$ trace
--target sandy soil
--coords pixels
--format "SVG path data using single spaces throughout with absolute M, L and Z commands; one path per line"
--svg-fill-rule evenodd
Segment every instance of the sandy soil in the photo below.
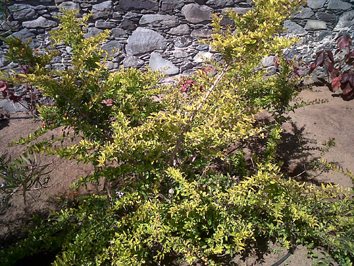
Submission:
M 344 101 L 341 97 L 333 96 L 327 87 L 317 87 L 312 91 L 302 91 L 301 96 L 307 101 L 318 99 L 327 101 L 326 103 L 311 105 L 298 109 L 291 114 L 292 120 L 284 125 L 283 139 L 284 143 L 281 147 L 280 153 L 285 167 L 291 176 L 296 176 L 297 179 L 315 183 L 321 182 L 337 184 L 346 187 L 352 187 L 351 179 L 343 175 L 327 173 L 319 174 L 309 170 L 311 162 L 322 155 L 319 148 L 323 143 L 334 137 L 336 145 L 323 157 L 330 162 L 335 163 L 344 168 L 354 169 L 354 121 L 350 116 L 354 109 L 353 101 Z M 44 156 L 40 159 L 42 164 L 51 163 L 51 178 L 47 186 L 39 191 L 30 192 L 29 207 L 25 208 L 21 197 L 16 197 L 11 201 L 12 206 L 6 213 L 0 216 L 0 235 L 21 230 L 21 223 L 28 218 L 28 214 L 34 212 L 47 213 L 57 207 L 56 201 L 59 196 L 66 197 L 75 197 L 68 187 L 79 177 L 91 173 L 93 167 L 68 161 L 52 156 Z M 35 130 L 41 123 L 35 122 L 26 113 L 14 113 L 9 120 L 0 120 L 0 153 L 9 153 L 12 157 L 16 157 L 24 150 L 24 146 L 7 147 L 8 143 Z M 235 258 L 236 265 L 271 265 L 283 257 L 288 251 L 275 245 L 270 253 L 264 254 L 263 259 L 252 255 L 245 261 Z M 282 265 L 296 266 L 301 265 L 311 265 L 322 257 L 326 258 L 326 252 L 319 250 L 319 258 L 313 259 L 307 257 L 306 247 L 298 247 L 295 251 Z M 90 193 L 96 193 L 95 186 L 88 188 Z M 5 243 L 0 238 L 0 246 Z
M 334 164 L 345 169 L 354 170 L 354 121 L 349 117 L 354 108 L 353 101 L 345 101 L 337 95 L 331 93 L 327 87 L 317 87 L 310 91 L 303 91 L 300 95 L 305 101 L 324 100 L 328 102 L 312 105 L 297 109 L 294 113 L 291 114 L 292 120 L 288 122 L 284 125 L 285 130 L 284 134 L 296 141 L 298 145 L 292 145 L 296 150 L 289 149 L 290 169 L 295 174 L 309 169 L 307 163 L 321 157 Z M 304 180 L 311 180 L 314 182 L 320 182 L 337 184 L 344 187 L 352 187 L 353 185 L 349 177 L 340 174 L 328 173 L 329 174 L 308 171 L 303 176 Z M 330 148 L 328 152 L 321 156 L 320 148 L 324 147 L 323 144 L 333 138 L 336 146 Z M 287 145 L 285 138 L 285 145 Z

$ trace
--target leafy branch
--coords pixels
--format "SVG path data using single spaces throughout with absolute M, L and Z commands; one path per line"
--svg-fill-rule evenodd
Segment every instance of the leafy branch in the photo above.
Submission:
M 216 79 L 199 104 L 195 109 L 190 117 L 188 122 L 183 128 L 177 141 L 174 149 L 170 156 L 168 163 L 169 166 L 172 166 L 176 155 L 179 151 L 184 138 L 186 132 L 189 131 L 195 117 L 205 102 L 217 87 L 222 79 L 226 74 L 228 71 L 230 64 L 227 64 L 222 70 L 220 74 L 219 73 Z
M 27 192 L 36 189 L 36 190 L 42 188 L 45 183 L 49 180 L 48 176 L 51 171 L 48 171 L 47 168 L 50 164 L 40 165 L 40 161 L 35 157 L 37 156 L 32 157 L 28 155 L 20 155 L 20 157 L 12 161 L 11 162 L 11 158 L 7 158 L 7 154 L 0 155 L 0 178 L 4 181 L 1 185 L 0 189 L 1 193 L 1 200 L 4 202 L 8 202 L 13 195 L 20 191 L 22 192 L 23 200 L 26 207 L 27 205 Z
M 317 53 L 314 64 L 313 62 L 310 67 L 309 74 L 313 72 L 316 67 L 326 67 L 329 73 L 332 80 L 330 89 L 334 92 L 341 91 L 345 99 L 349 99 L 353 98 L 354 94 L 354 74 L 353 70 L 354 64 L 354 51 L 351 50 L 352 40 L 349 35 L 342 35 L 337 40 L 337 44 L 338 48 L 334 54 L 329 50 L 324 50 Z M 347 50 L 345 53 L 344 60 L 337 64 L 334 56 L 340 52 L 344 52 L 345 48 Z M 348 70 L 347 67 L 351 67 Z

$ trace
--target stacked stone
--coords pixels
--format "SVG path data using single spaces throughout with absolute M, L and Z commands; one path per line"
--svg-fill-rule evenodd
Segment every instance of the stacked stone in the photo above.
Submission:
M 288 37 L 296 37 L 300 39 L 300 42 L 295 46 L 287 51 L 290 57 L 296 55 L 308 63 L 313 62 L 317 52 L 325 49 L 333 51 L 337 49 L 337 37 L 344 35 L 350 35 L 353 40 L 354 38 L 354 0 L 308 0 L 306 6 L 302 7 L 300 11 L 293 14 L 291 18 L 284 23 L 284 27 L 287 28 L 286 33 Z M 326 73 L 322 69 L 318 68 L 315 72 L 315 76 L 322 76 Z M 340 59 L 338 56 L 337 61 Z
M 50 29 L 55 28 L 58 24 L 58 20 L 55 16 L 60 14 L 58 7 L 69 9 L 78 9 L 80 16 L 93 12 L 93 16 L 88 26 L 86 37 L 94 36 L 106 29 L 111 30 L 111 35 L 102 48 L 115 58 L 107 64 L 111 70 L 117 70 L 121 66 L 127 67 L 144 68 L 148 65 L 153 69 L 161 69 L 166 75 L 174 75 L 188 72 L 196 68 L 207 58 L 212 58 L 214 54 L 208 45 L 202 44 L 197 40 L 210 38 L 212 31 L 210 23 L 214 13 L 219 14 L 225 13 L 227 9 L 232 8 L 238 13 L 243 14 L 251 9 L 251 0 L 128 0 L 111 1 L 89 0 L 74 0 L 70 1 L 56 0 L 45 0 L 21 1 L 11 1 L 10 12 L 10 21 L 3 24 L 1 29 L 3 34 L 19 37 L 23 40 L 28 40 L 32 39 L 31 46 L 40 50 L 48 45 L 47 36 Z M 70 58 L 70 48 L 63 46 L 58 47 L 62 54 L 53 60 L 54 65 L 59 69 L 67 68 Z M 14 65 L 4 65 L 4 60 L 2 56 L 2 69 L 10 68 Z M 2 55 L 7 48 L 2 47 Z M 111 53 L 114 48 L 117 52 Z
M 127 67 L 144 68 L 148 65 L 153 69 L 162 69 L 168 75 L 187 73 L 198 67 L 207 58 L 212 58 L 215 54 L 208 45 L 202 44 L 197 40 L 210 38 L 212 31 L 210 24 L 213 14 L 224 14 L 227 9 L 231 8 L 241 15 L 251 9 L 251 0 L 107 0 L 73 0 L 69 1 L 57 0 L 34 0 L 30 1 L 13 0 L 9 9 L 11 15 L 9 21 L 1 23 L 0 34 L 18 37 L 24 40 L 32 40 L 31 46 L 40 50 L 48 45 L 47 35 L 50 29 L 54 28 L 59 24 L 56 15 L 60 14 L 58 7 L 69 9 L 78 9 L 80 16 L 93 12 L 93 16 L 90 21 L 86 37 L 94 36 L 106 29 L 111 29 L 111 35 L 103 47 L 114 59 L 107 64 L 111 70 L 117 70 L 121 66 Z M 354 26 L 354 0 L 308 0 L 307 6 L 302 7 L 300 12 L 296 12 L 284 25 L 287 29 L 286 35 L 301 38 L 300 44 L 288 51 L 289 55 L 299 54 L 307 61 L 311 61 L 316 52 L 324 48 L 328 49 L 334 47 L 335 38 L 341 34 L 349 33 L 353 38 Z M 59 47 L 61 54 L 52 61 L 58 69 L 67 67 L 70 60 L 70 48 L 63 45 Z M 7 48 L 3 46 L 0 49 L 0 66 L 3 70 L 14 66 L 5 62 L 4 57 Z M 267 67 L 274 68 L 273 58 L 266 58 L 262 63 Z M 226 18 L 223 23 L 231 23 Z M 117 51 L 112 53 L 112 48 Z

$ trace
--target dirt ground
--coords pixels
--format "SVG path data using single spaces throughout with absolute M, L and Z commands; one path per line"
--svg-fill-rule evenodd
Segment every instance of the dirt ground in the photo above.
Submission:
M 327 87 L 316 87 L 311 91 L 302 91 L 301 96 L 306 101 L 321 99 L 327 100 L 326 103 L 311 105 L 298 109 L 291 114 L 292 120 L 287 122 L 284 126 L 283 138 L 284 142 L 280 152 L 285 167 L 288 171 L 290 176 L 295 176 L 299 180 L 316 183 L 320 182 L 337 184 L 344 187 L 352 187 L 351 180 L 346 176 L 334 173 L 316 173 L 309 170 L 310 163 L 321 155 L 320 146 L 331 138 L 335 138 L 335 144 L 324 157 L 330 162 L 335 163 L 344 168 L 354 169 L 354 120 L 350 118 L 354 107 L 354 101 L 344 101 L 341 97 L 333 96 Z M 11 202 L 12 206 L 4 214 L 0 214 L 0 245 L 4 244 L 5 239 L 1 239 L 5 234 L 14 234 L 20 230 L 23 223 L 28 218 L 30 213 L 36 212 L 47 213 L 57 207 L 57 197 L 71 198 L 76 196 L 69 189 L 70 185 L 80 177 L 88 174 L 92 171 L 92 167 L 61 159 L 54 156 L 44 156 L 40 159 L 42 164 L 51 163 L 50 167 L 52 171 L 50 180 L 44 189 L 31 191 L 28 198 L 29 207 L 24 208 L 22 196 L 15 196 Z M 0 153 L 7 153 L 14 158 L 24 150 L 23 146 L 8 147 L 8 143 L 32 132 L 39 126 L 41 122 L 35 122 L 25 113 L 10 113 L 10 119 L 0 120 Z M 297 266 L 302 265 L 310 265 L 329 259 L 323 250 L 318 251 L 319 257 L 315 259 L 309 258 L 305 247 L 299 246 L 281 265 Z M 271 252 L 261 258 L 251 255 L 246 261 L 234 259 L 237 265 L 273 265 L 289 252 L 275 244 Z M 87 192 L 95 192 L 96 188 L 92 186 Z M 26 263 L 22 265 L 36 265 Z

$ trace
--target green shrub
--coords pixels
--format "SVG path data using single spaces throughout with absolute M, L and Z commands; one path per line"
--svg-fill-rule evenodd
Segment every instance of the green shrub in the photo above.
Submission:
M 316 242 L 327 246 L 341 263 L 349 265 L 354 250 L 349 239 L 340 236 L 339 232 L 351 230 L 353 224 L 351 191 L 343 192 L 332 186 L 312 187 L 288 178 L 281 173 L 276 156 L 277 147 L 280 142 L 281 123 L 287 119 L 287 112 L 296 108 L 291 103 L 297 96 L 297 80 L 291 79 L 292 69 L 280 51 L 294 42 L 278 36 L 282 23 L 302 2 L 290 0 L 255 0 L 253 10 L 241 17 L 229 11 L 228 15 L 235 23 L 235 29 L 220 27 L 220 17 L 213 20 L 215 30 L 210 43 L 222 58 L 222 63 L 212 61 L 216 76 L 201 70 L 189 78 L 188 86 L 180 88 L 158 85 L 160 74 L 129 69 L 114 73 L 108 72 L 104 64 L 108 58 L 100 47 L 109 32 L 85 40 L 82 26 L 89 17 L 75 18 L 75 11 L 65 11 L 59 30 L 51 33 L 54 44 L 63 42 L 72 48 L 72 67 L 59 71 L 37 63 L 30 74 L 21 75 L 21 82 L 30 82 L 56 101 L 53 106 L 38 107 L 41 117 L 47 121 L 45 127 L 16 143 L 28 143 L 30 151 L 43 152 L 95 165 L 95 173 L 79 179 L 74 188 L 106 178 L 107 195 L 92 195 L 81 198 L 74 207 L 65 208 L 32 230 L 27 238 L 2 252 L 2 261 L 9 264 L 18 258 L 48 250 L 60 250 L 54 265 L 145 265 L 155 262 L 161 262 L 168 265 L 172 256 L 181 261 L 192 263 L 198 260 L 206 265 L 221 265 L 220 257 L 241 252 L 262 238 L 275 239 L 287 247 L 300 243 Z M 265 79 L 265 71 L 260 65 L 262 58 L 271 54 L 277 56 L 280 67 L 277 74 Z M 59 126 L 64 127 L 63 137 L 32 143 L 41 134 Z M 64 146 L 59 141 L 70 136 L 69 128 L 74 129 L 74 136 L 82 139 L 76 144 Z M 262 144 L 257 153 L 251 149 L 253 165 L 242 149 Z M 257 114 L 269 113 L 273 118 L 267 124 L 257 120 Z M 19 81 L 3 74 L 3 78 L 15 83 Z M 236 152 L 230 152 L 230 145 L 237 146 Z

